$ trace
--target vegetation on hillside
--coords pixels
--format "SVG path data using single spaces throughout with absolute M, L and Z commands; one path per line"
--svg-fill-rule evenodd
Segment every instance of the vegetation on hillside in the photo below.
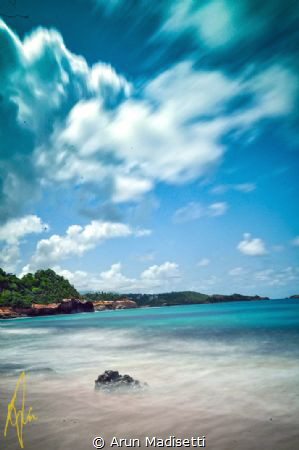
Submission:
M 129 294 L 121 295 L 117 293 L 109 292 L 94 292 L 86 293 L 81 297 L 79 293 L 66 279 L 58 275 L 52 269 L 43 270 L 39 270 L 33 274 L 29 273 L 20 279 L 15 275 L 7 273 L 0 268 L 0 306 L 24 307 L 29 306 L 33 303 L 41 303 L 45 304 L 54 303 L 58 303 L 65 298 L 82 298 L 89 301 L 113 301 L 125 296 L 135 301 L 138 306 L 166 306 L 223 302 L 230 301 L 235 301 L 258 300 L 263 298 L 256 296 L 244 296 L 239 294 L 225 295 L 213 295 L 211 296 L 192 291 L 175 292 L 156 294 Z
M 76 289 L 64 277 L 57 275 L 52 269 L 43 270 L 39 270 L 34 274 L 29 273 L 20 279 L 15 275 L 7 273 L 0 268 L 0 306 L 26 307 L 31 305 L 31 303 L 57 303 L 66 298 L 75 297 L 79 299 L 80 295 Z
M 122 295 L 112 292 L 106 292 L 100 291 L 102 292 L 89 292 L 84 294 L 83 296 L 84 300 L 95 302 L 98 301 L 112 301 L 117 300 L 124 297 L 124 295 Z
M 181 292 L 175 292 L 156 294 L 128 294 L 128 297 L 135 301 L 139 306 L 163 306 L 169 305 L 169 306 L 185 304 L 196 304 L 209 303 L 210 296 L 192 291 L 183 291 Z
M 237 301 L 245 301 L 266 299 L 266 297 L 252 296 L 246 296 L 238 294 L 226 295 L 208 295 L 193 291 L 182 291 L 180 292 L 173 292 L 157 294 L 133 294 L 131 293 L 122 295 L 115 293 L 96 292 L 84 294 L 84 299 L 92 301 L 111 300 L 116 300 L 121 297 L 127 297 L 136 302 L 138 306 L 166 306 L 185 305 L 196 304 L 213 303 Z
M 122 295 L 115 293 L 97 292 L 84 294 L 84 299 L 92 301 L 115 300 L 121 297 L 127 297 L 135 301 L 138 306 L 155 306 L 170 305 L 189 304 L 208 303 L 210 297 L 207 295 L 191 291 L 185 291 L 181 292 L 174 292 L 158 294 L 128 294 Z

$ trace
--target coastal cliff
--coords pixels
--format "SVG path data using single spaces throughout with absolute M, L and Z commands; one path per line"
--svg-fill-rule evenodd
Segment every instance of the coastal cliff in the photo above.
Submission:
M 135 302 L 126 298 L 115 301 L 91 302 L 92 301 L 82 301 L 78 299 L 63 299 L 60 303 L 40 304 L 33 304 L 29 307 L 0 307 L 0 319 L 6 319 L 29 316 L 30 317 L 51 315 L 64 314 L 72 314 L 84 312 L 91 312 L 105 310 L 115 310 L 122 309 L 137 308 L 138 306 Z
M 84 312 L 93 312 L 94 308 L 92 302 L 81 301 L 78 299 L 63 299 L 61 303 L 39 304 L 33 304 L 29 307 L 0 307 L 0 318 L 4 319 L 8 318 L 12 318 L 30 316 L 40 316 L 62 314 L 70 314 Z
M 93 312 L 94 308 L 92 302 L 81 301 L 78 299 L 63 299 L 61 303 L 54 303 L 46 305 L 38 304 L 31 305 L 31 307 L 28 315 L 32 316 L 36 316 L 54 314 L 70 314 L 84 312 Z
M 81 295 L 67 280 L 50 269 L 38 271 L 34 274 L 28 274 L 19 279 L 16 275 L 7 273 L 0 268 L 0 319 L 23 317 L 30 316 L 30 317 L 63 314 L 69 314 L 109 310 L 116 310 L 143 307 L 151 307 L 185 305 L 206 304 L 224 302 L 268 300 L 268 297 L 252 296 L 247 296 L 239 294 L 225 295 L 209 295 L 193 291 L 170 292 L 155 294 L 139 294 L 133 293 L 119 294 L 115 292 L 88 292 Z M 297 294 L 290 298 L 298 298 Z
M 93 304 L 95 311 L 109 310 L 128 309 L 133 308 L 137 308 L 138 306 L 136 302 L 128 298 L 118 298 L 120 299 L 108 301 L 110 300 L 97 301 L 93 302 Z

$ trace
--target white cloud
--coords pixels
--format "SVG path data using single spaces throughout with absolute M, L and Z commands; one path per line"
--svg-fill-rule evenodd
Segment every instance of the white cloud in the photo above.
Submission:
M 53 266 L 52 269 L 53 270 L 58 274 L 62 276 L 67 279 L 70 283 L 74 285 L 80 289 L 93 289 L 89 286 L 90 278 L 87 272 L 79 270 L 71 271 L 67 269 L 63 269 L 58 264 L 57 266 Z
M 181 223 L 189 221 L 195 220 L 201 217 L 217 217 L 223 215 L 227 211 L 228 207 L 227 202 L 221 202 L 213 203 L 209 205 L 205 206 L 199 203 L 195 202 L 189 202 L 188 204 L 176 210 L 173 216 L 173 221 L 176 223 Z
M 135 235 L 138 237 L 141 237 L 148 236 L 152 234 L 152 230 L 148 229 L 138 229 L 135 231 Z
M 137 259 L 142 262 L 151 261 L 153 261 L 156 257 L 156 252 L 154 251 L 147 251 L 149 252 L 139 255 Z
M 237 2 L 233 0 L 211 0 L 194 2 L 193 0 L 172 0 L 170 10 L 166 16 L 166 19 L 156 37 L 156 39 L 162 37 L 170 37 L 178 35 L 192 34 L 193 39 L 197 41 L 200 48 L 204 46 L 208 52 L 226 47 L 227 48 L 237 43 L 242 44 L 250 34 L 251 39 L 256 39 L 260 34 L 264 33 L 271 22 L 271 16 L 273 10 L 269 11 L 267 7 L 256 10 L 248 8 L 247 2 L 241 1 Z
M 16 219 L 12 219 L 0 226 L 0 241 L 4 241 L 10 244 L 15 244 L 23 237 L 28 234 L 34 233 L 38 233 L 49 230 L 49 226 L 45 223 L 42 222 L 41 218 L 35 215 L 29 215 Z
M 208 210 L 208 215 L 214 217 L 220 216 L 224 214 L 225 214 L 226 210 L 227 212 L 228 206 L 226 202 L 219 202 L 209 205 Z
M 51 185 L 63 183 L 65 188 L 73 189 L 74 184 L 100 187 L 103 200 L 116 203 L 138 201 L 160 182 L 180 184 L 201 176 L 220 161 L 226 149 L 223 138 L 230 132 L 232 138 L 238 139 L 261 120 L 275 118 L 289 114 L 295 104 L 297 81 L 290 69 L 281 65 L 273 65 L 266 68 L 255 67 L 255 75 L 248 78 L 246 73 L 233 76 L 219 70 L 196 68 L 190 59 L 174 65 L 135 88 L 109 65 L 99 62 L 90 67 L 83 57 L 73 54 L 67 49 L 59 32 L 40 27 L 25 37 L 23 43 L 1 20 L 0 28 L 4 38 L 6 59 L 1 67 L 1 88 L 6 96 L 0 106 L 1 114 L 12 119 L 1 132 L 5 139 L 1 141 L 1 162 L 5 173 L 0 194 L 0 218 L 16 215 L 25 202 L 43 184 Z M 208 39 L 205 15 L 211 6 L 199 8 L 201 33 Z M 217 15 L 219 30 L 231 23 L 229 15 Z M 227 108 L 241 96 L 251 99 L 241 108 Z M 179 2 L 176 7 L 184 10 L 192 6 L 189 2 Z M 223 1 L 217 1 L 213 8 L 225 10 Z M 20 154 L 26 159 L 22 168 L 19 163 Z M 10 159 L 6 155 L 6 147 L 10 147 Z M 196 18 L 194 23 L 185 26 L 195 27 Z
M 75 225 L 69 226 L 64 236 L 53 235 L 49 238 L 40 240 L 37 244 L 35 252 L 31 258 L 29 265 L 23 268 L 22 273 L 29 272 L 40 268 L 48 267 L 62 260 L 75 255 L 80 257 L 87 251 L 94 248 L 102 242 L 108 239 L 120 237 L 126 237 L 132 235 L 142 236 L 148 234 L 148 230 L 140 230 L 134 231 L 128 225 L 121 223 L 106 222 L 93 220 L 85 226 Z
M 2 225 L 0 225 L 0 241 L 7 243 L 2 246 L 0 254 L 0 267 L 9 272 L 15 271 L 20 261 L 20 243 L 22 239 L 29 234 L 38 233 L 48 231 L 49 227 L 47 224 L 42 222 L 41 218 L 35 215 L 29 215 L 16 219 L 11 219 L 7 221 Z
M 77 103 L 70 112 L 66 120 L 66 127 L 56 130 L 51 139 L 51 148 L 40 146 L 38 159 L 40 167 L 45 170 L 50 165 L 56 164 L 56 170 L 50 173 L 59 181 L 84 178 L 90 182 L 97 182 L 98 177 L 111 179 L 112 197 L 113 202 L 122 202 L 138 198 L 154 186 L 154 182 L 161 181 L 172 183 L 180 183 L 199 176 L 218 161 L 224 150 L 218 141 L 228 125 L 222 120 L 205 120 L 201 125 L 197 119 L 193 124 L 193 119 L 201 114 L 220 113 L 225 103 L 241 89 L 239 83 L 225 77 L 219 72 L 196 72 L 189 61 L 177 65 L 150 81 L 144 87 L 141 98 L 124 100 L 112 113 L 103 109 L 101 99 L 94 98 Z
M 247 270 L 241 267 L 236 267 L 232 269 L 228 272 L 230 276 L 237 277 L 247 274 L 248 272 Z
M 298 246 L 299 246 L 299 236 L 298 236 L 294 238 L 291 243 L 293 244 L 291 245 Z
M 226 184 L 218 185 L 214 187 L 210 190 L 211 193 L 216 194 L 223 194 L 230 190 L 235 190 L 240 192 L 247 193 L 254 191 L 256 189 L 256 185 L 253 183 L 242 183 L 238 184 Z
M 1 249 L 0 256 L 0 267 L 7 272 L 14 272 L 17 266 L 20 261 L 20 255 L 19 246 L 15 244 L 10 244 L 12 245 L 6 245 Z
M 119 176 L 115 178 L 115 192 L 112 197 L 112 201 L 116 203 L 120 203 L 140 199 L 142 195 L 151 190 L 153 186 L 152 182 L 150 180 L 138 178 L 130 177 Z
M 251 238 L 251 236 L 248 232 L 244 234 L 244 239 L 237 244 L 237 249 L 242 253 L 246 255 L 253 256 L 261 256 L 266 254 L 269 252 L 267 252 L 265 244 L 263 240 L 259 238 Z
M 141 278 L 143 280 L 154 280 L 169 279 L 178 278 L 180 277 L 178 269 L 178 265 L 176 263 L 166 262 L 164 264 L 151 266 L 143 272 L 142 271 Z
M 270 268 L 264 269 L 260 271 L 257 271 L 253 274 L 256 280 L 261 283 L 266 284 L 269 286 L 287 286 L 299 281 L 299 267 L 294 267 L 290 266 L 283 269 L 276 269 Z
M 27 199 L 31 199 L 42 183 L 50 181 L 52 177 L 38 165 L 37 142 L 41 145 L 46 142 L 50 142 L 50 137 L 56 128 L 62 126 L 66 117 L 75 105 L 88 98 L 97 99 L 104 109 L 112 109 L 131 92 L 130 84 L 107 64 L 97 63 L 90 68 L 85 59 L 68 51 L 59 32 L 40 27 L 27 34 L 22 43 L 0 18 L 1 49 L 4 56 L 0 69 L 0 91 L 2 99 L 0 106 L 0 115 L 8 119 L 0 122 L 0 156 L 2 182 L 0 192 L 0 222 L 19 214 Z M 57 164 L 72 158 L 72 152 L 57 152 Z
M 214 194 L 223 194 L 227 192 L 230 187 L 230 185 L 226 185 L 222 184 L 220 185 L 214 186 L 214 187 L 210 189 L 210 192 Z
M 166 262 L 160 265 L 155 265 L 151 266 L 142 272 L 138 278 L 130 278 L 122 273 L 122 266 L 119 262 L 111 265 L 108 270 L 104 271 L 97 275 L 81 271 L 69 271 L 58 266 L 52 267 L 55 271 L 66 278 L 80 290 L 93 290 L 114 291 L 126 293 L 135 292 L 152 292 L 170 289 L 180 278 L 180 272 L 177 264 L 172 262 Z
M 112 291 L 118 290 L 127 289 L 135 284 L 135 280 L 127 277 L 121 273 L 121 267 L 122 269 L 121 263 L 116 263 L 111 266 L 109 270 L 101 272 L 99 278 L 93 280 L 94 286 L 100 287 L 101 286 L 103 290 L 114 290 Z
M 242 192 L 247 193 L 254 191 L 256 189 L 256 185 L 253 183 L 243 183 L 239 184 L 236 184 L 233 188 L 238 191 Z
M 210 263 L 210 259 L 206 258 L 202 258 L 197 264 L 197 266 L 201 267 L 205 267 L 209 265 Z
M 270 268 L 266 269 L 260 271 L 257 271 L 255 274 L 255 278 L 260 281 L 264 282 L 265 281 L 269 281 L 274 279 L 274 276 L 273 276 L 275 272 L 274 269 Z
M 180 208 L 176 210 L 173 216 L 173 221 L 176 223 L 180 223 L 195 220 L 203 216 L 204 214 L 204 210 L 202 206 L 198 203 L 194 202 L 189 202 L 187 205 Z

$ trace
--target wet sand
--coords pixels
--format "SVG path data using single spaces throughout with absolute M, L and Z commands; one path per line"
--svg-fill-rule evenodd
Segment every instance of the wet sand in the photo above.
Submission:
M 26 369 L 27 386 L 26 407 L 32 406 L 38 419 L 24 427 L 24 448 L 32 450 L 84 450 L 93 448 L 92 441 L 97 436 L 104 437 L 107 449 L 114 436 L 120 439 L 140 439 L 140 448 L 144 448 L 144 437 L 167 438 L 174 435 L 178 438 L 206 437 L 206 448 L 216 450 L 297 450 L 299 446 L 298 420 L 299 416 L 299 343 L 297 305 L 283 301 L 272 304 L 265 302 L 258 305 L 200 305 L 192 307 L 158 309 L 154 311 L 124 311 L 112 313 L 38 319 L 27 319 L 1 324 L 0 335 L 0 448 L 15 450 L 19 448 L 15 429 L 10 429 L 6 439 L 3 435 L 7 405 L 13 394 L 20 370 Z M 148 389 L 142 391 L 107 393 L 94 390 L 94 380 L 106 369 L 118 370 L 148 384 Z
M 92 374 L 76 373 L 76 379 L 54 376 L 47 380 L 40 376 L 27 376 L 26 406 L 31 406 L 38 419 L 24 427 L 24 447 L 33 450 L 84 450 L 93 447 L 92 442 L 94 437 L 99 436 L 104 437 L 108 449 L 113 437 L 131 439 L 141 439 L 141 448 L 145 448 L 144 442 L 145 436 L 163 438 L 174 436 L 178 438 L 206 437 L 206 448 L 217 450 L 265 450 L 279 448 L 286 450 L 294 450 L 298 449 L 299 433 L 297 422 L 298 404 L 286 395 L 285 401 L 280 405 L 282 391 L 277 393 L 278 404 L 275 404 L 275 392 L 268 392 L 265 388 L 263 398 L 259 389 L 240 390 L 241 385 L 233 389 L 225 387 L 221 390 L 221 379 L 215 391 L 203 383 L 195 384 L 191 382 L 195 374 L 187 374 L 184 382 L 174 383 L 169 380 L 163 385 L 162 374 L 152 378 L 152 382 L 147 390 L 136 392 L 107 393 L 94 391 Z M 8 377 L 0 381 L 0 428 L 4 428 L 6 407 L 13 393 L 17 377 Z M 9 450 L 14 450 L 19 447 L 15 429 L 10 429 L 6 438 L 1 436 L 0 447 Z

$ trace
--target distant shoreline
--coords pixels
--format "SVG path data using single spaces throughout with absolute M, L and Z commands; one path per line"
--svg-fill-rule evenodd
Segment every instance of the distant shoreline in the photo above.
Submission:
M 22 317 L 33 317 L 109 310 L 151 307 L 203 304 L 210 304 L 226 302 L 252 301 L 269 300 L 269 297 L 262 297 L 258 295 L 244 295 L 236 293 L 228 295 L 218 294 L 211 295 L 195 291 L 177 291 L 157 293 L 132 293 L 120 294 L 116 292 L 79 292 L 68 280 L 51 269 L 37 270 L 34 274 L 30 273 L 20 278 L 13 274 L 7 273 L 0 267 L 0 319 L 10 319 Z M 299 298 L 299 295 L 293 295 L 289 298 Z
M 248 302 L 272 301 L 283 300 L 281 299 L 271 299 L 267 297 L 251 297 L 253 298 L 238 300 L 234 300 L 228 299 L 224 301 L 213 302 L 191 303 L 170 304 L 164 305 L 156 305 L 128 306 L 124 307 L 112 308 L 96 309 L 96 308 L 85 310 L 78 310 L 72 311 L 70 308 L 68 311 L 54 312 L 49 312 L 49 305 L 37 305 L 40 307 L 45 307 L 44 309 L 39 307 L 39 313 L 32 314 L 28 310 L 28 314 L 23 310 L 21 311 L 17 308 L 15 309 L 7 307 L 0 307 L 0 320 L 5 321 L 11 319 L 21 319 L 39 317 L 50 317 L 59 315 L 66 316 L 73 314 L 88 313 L 110 311 L 115 311 L 127 309 L 142 309 L 170 307 L 204 305 L 212 305 L 220 303 L 237 303 Z M 284 299 L 285 300 L 290 300 L 299 299 L 299 296 L 291 296 Z M 85 302 L 79 302 L 83 304 Z

